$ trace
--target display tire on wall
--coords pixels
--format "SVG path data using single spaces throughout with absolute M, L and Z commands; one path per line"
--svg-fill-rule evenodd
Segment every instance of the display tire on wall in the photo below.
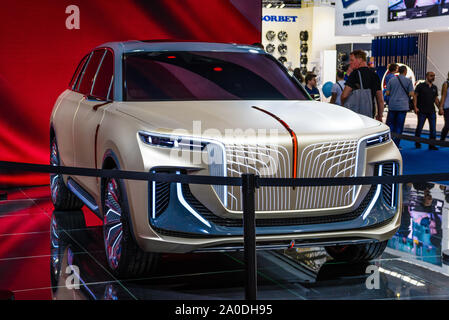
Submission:
M 364 244 L 349 245 L 339 246 L 331 246 L 325 247 L 328 254 L 337 261 L 353 263 L 360 262 L 364 262 L 376 259 L 383 253 L 387 245 L 388 240 L 385 241 L 368 243 Z
M 103 218 L 103 234 L 106 257 L 109 267 L 115 276 L 122 278 L 135 278 L 151 274 L 156 268 L 159 257 L 157 253 L 146 252 L 141 249 L 135 241 L 133 237 L 129 216 L 129 211 L 124 190 L 124 186 L 121 180 L 114 178 L 103 179 L 103 194 L 102 198 Z
M 50 174 L 51 199 L 55 209 L 58 210 L 77 210 L 82 208 L 83 203 L 75 194 L 71 192 L 65 184 L 63 180 L 63 176 L 60 174 Z M 54 166 L 60 165 L 60 158 L 57 144 L 56 137 L 52 137 L 50 145 L 50 164 Z

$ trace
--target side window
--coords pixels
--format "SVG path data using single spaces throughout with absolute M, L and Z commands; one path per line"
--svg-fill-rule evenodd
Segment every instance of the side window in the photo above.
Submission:
M 91 95 L 105 100 L 109 99 L 113 100 L 113 79 L 114 61 L 114 57 L 111 51 L 107 50 L 97 74 L 95 78 L 94 85 L 92 89 Z
M 86 66 L 80 76 L 80 80 L 78 84 L 78 91 L 83 94 L 88 95 L 90 94 L 92 85 L 100 63 L 105 52 L 104 48 L 99 50 L 95 50 L 92 55 Z
M 84 68 L 84 66 L 90 54 L 85 55 L 77 67 L 75 71 L 69 84 L 70 89 L 72 89 L 74 88 L 74 84 L 76 83 L 79 76 L 81 72 Z

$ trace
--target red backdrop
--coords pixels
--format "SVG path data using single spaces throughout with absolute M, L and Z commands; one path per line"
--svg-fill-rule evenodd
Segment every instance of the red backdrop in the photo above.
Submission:
M 90 49 L 104 42 L 137 39 L 171 39 L 247 43 L 261 42 L 261 0 L 131 0 L 127 1 L 87 0 L 43 0 L 39 1 L 25 0 L 18 0 L 2 4 L 0 17 L 0 160 L 39 163 L 47 164 L 49 157 L 49 117 L 56 98 L 66 87 L 79 61 Z M 0 187 L 19 185 L 48 184 L 48 175 L 0 172 Z M 71 13 L 66 13 L 66 8 L 71 5 L 79 6 L 80 28 L 68 30 L 65 22 Z

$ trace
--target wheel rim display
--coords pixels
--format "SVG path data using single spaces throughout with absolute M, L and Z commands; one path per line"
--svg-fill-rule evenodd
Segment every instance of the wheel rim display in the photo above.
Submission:
M 59 183 L 58 185 L 59 174 L 52 174 L 51 173 L 50 178 L 51 196 L 53 203 L 56 203 L 57 198 L 59 191 Z M 59 164 L 59 160 L 57 146 L 55 141 L 53 141 L 52 144 L 51 149 L 50 160 L 50 164 L 54 166 L 58 166 Z
M 118 182 L 114 179 L 110 179 L 106 185 L 105 202 L 104 227 L 103 227 L 105 247 L 108 263 L 112 269 L 117 269 L 120 260 L 122 249 L 123 227 L 121 218 L 122 210 L 120 203 Z

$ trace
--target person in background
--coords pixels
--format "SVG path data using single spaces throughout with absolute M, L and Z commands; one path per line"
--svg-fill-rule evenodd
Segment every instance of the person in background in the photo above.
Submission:
M 372 114 L 378 121 L 382 121 L 384 106 L 384 101 L 379 77 L 374 71 L 367 66 L 367 62 L 366 53 L 361 50 L 355 50 L 350 55 L 350 65 L 351 73 L 346 82 L 346 85 L 341 97 L 342 105 L 344 105 L 354 90 L 360 90 L 360 82 L 362 82 L 363 88 L 371 90 L 372 108 L 373 106 Z M 374 98 L 377 102 L 377 115 L 375 109 Z M 359 78 L 359 72 L 362 79 Z
M 320 101 L 320 93 L 317 87 L 317 84 L 316 75 L 312 73 L 307 73 L 305 79 L 305 88 L 306 90 L 312 98 L 316 101 Z
M 341 105 L 341 95 L 344 89 L 345 85 L 344 76 L 344 72 L 341 70 L 337 70 L 336 76 L 336 80 L 337 82 L 333 85 L 332 90 L 332 94 L 331 98 L 330 103 L 334 104 Z
M 395 77 L 395 75 L 398 71 L 399 66 L 395 63 L 393 63 L 388 66 L 388 72 L 386 76 L 385 77 L 385 84 L 388 85 L 388 83 L 391 79 Z
M 389 105 L 386 123 L 389 126 L 392 133 L 402 134 L 407 113 L 409 110 L 409 100 L 414 94 L 413 84 L 410 79 L 406 78 L 407 72 L 407 67 L 402 65 L 399 69 L 399 76 L 393 78 L 387 83 L 386 94 L 389 98 Z M 393 140 L 399 148 L 400 139 L 393 136 Z
M 420 137 L 426 119 L 429 121 L 430 139 L 436 139 L 436 119 L 435 104 L 440 107 L 440 103 L 438 97 L 438 89 L 433 83 L 435 79 L 435 72 L 426 72 L 426 82 L 421 83 L 417 85 L 415 89 L 414 106 L 415 112 L 418 117 L 418 122 L 417 127 L 415 133 L 415 137 Z M 437 146 L 429 145 L 429 150 L 438 150 Z M 415 141 L 415 148 L 421 148 L 421 144 Z
M 304 84 L 304 77 L 302 75 L 300 71 L 300 68 L 295 68 L 293 71 L 293 76 L 302 84 Z
M 394 78 L 396 73 L 398 72 L 398 65 L 395 63 L 393 63 L 388 65 L 388 71 L 386 76 L 385 77 L 385 86 L 387 86 L 390 80 Z M 386 88 L 384 91 L 384 100 L 387 105 L 389 104 L 389 101 L 390 97 L 386 95 Z
M 348 65 L 344 65 L 342 68 L 342 70 L 344 73 L 344 81 L 346 82 L 349 77 L 350 73 L 352 72 L 352 68 L 351 70 L 349 63 Z
M 444 83 L 442 87 L 441 101 L 440 102 L 439 109 L 439 113 L 440 115 L 444 115 L 444 126 L 441 132 L 441 138 L 439 138 L 443 141 L 445 140 L 449 131 L 449 99 L 448 95 L 449 79 L 449 74 L 448 72 L 448 77 L 446 81 Z

